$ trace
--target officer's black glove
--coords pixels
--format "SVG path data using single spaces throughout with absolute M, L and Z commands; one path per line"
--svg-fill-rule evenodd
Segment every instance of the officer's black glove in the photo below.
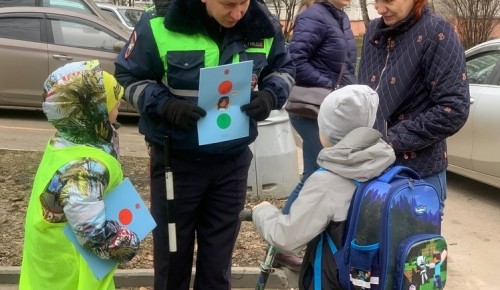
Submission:
M 265 90 L 260 91 L 253 91 L 251 94 L 251 99 L 250 103 L 245 105 L 241 106 L 241 111 L 245 112 L 249 117 L 254 119 L 257 121 L 262 121 L 269 117 L 270 113 L 275 107 L 275 97 L 269 92 Z
M 162 116 L 165 121 L 174 126 L 178 128 L 186 130 L 190 130 L 194 128 L 198 120 L 202 117 L 206 117 L 206 111 L 200 107 L 193 103 L 187 101 L 179 100 L 172 100 L 167 101 L 162 110 Z

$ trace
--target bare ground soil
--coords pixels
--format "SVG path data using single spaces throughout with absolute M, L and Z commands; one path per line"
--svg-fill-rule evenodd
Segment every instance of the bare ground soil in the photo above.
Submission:
M 43 152 L 0 150 L 0 266 L 20 266 L 21 262 L 24 230 L 24 219 L 31 190 L 32 182 Z M 233 255 L 233 267 L 247 267 L 258 266 L 264 257 L 266 246 L 265 242 L 255 231 L 252 223 L 243 221 Z M 129 178 L 143 198 L 145 202 L 149 207 L 149 176 L 148 172 L 149 162 L 147 158 L 135 157 L 122 157 L 121 161 L 124 172 L 124 176 Z M 142 243 L 140 253 L 131 261 L 119 267 L 123 269 L 145 269 L 152 268 L 153 259 L 152 252 L 152 237 L 150 233 Z M 246 207 L 250 208 L 262 201 L 254 197 L 248 197 Z M 283 200 L 269 198 L 265 199 L 281 208 L 285 204 Z

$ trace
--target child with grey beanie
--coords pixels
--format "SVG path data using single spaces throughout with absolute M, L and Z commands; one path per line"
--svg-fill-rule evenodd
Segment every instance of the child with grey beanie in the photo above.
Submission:
M 324 147 L 318 156 L 317 162 L 321 168 L 312 174 L 306 181 L 298 197 L 292 205 L 288 215 L 282 214 L 281 210 L 267 202 L 263 202 L 253 208 L 252 217 L 256 229 L 263 238 L 282 252 L 296 254 L 307 245 L 299 279 L 299 289 L 310 289 L 311 285 L 315 258 L 314 250 L 318 241 L 318 235 L 326 229 L 338 248 L 341 244 L 343 229 L 352 196 L 356 187 L 355 181 L 363 182 L 378 176 L 395 161 L 394 151 L 382 138 L 381 133 L 373 129 L 379 102 L 378 94 L 366 85 L 348 85 L 329 94 L 322 103 L 318 117 L 320 139 Z M 324 289 L 341 289 L 334 271 L 331 267 L 322 267 L 321 275 Z M 323 251 L 322 264 L 335 265 L 330 251 Z
M 321 104 L 320 111 L 318 115 L 318 123 L 320 134 L 324 136 L 329 142 L 330 146 L 337 143 L 350 132 L 355 129 L 361 127 L 372 127 L 375 121 L 379 101 L 378 94 L 369 87 L 364 85 L 349 85 L 330 93 Z

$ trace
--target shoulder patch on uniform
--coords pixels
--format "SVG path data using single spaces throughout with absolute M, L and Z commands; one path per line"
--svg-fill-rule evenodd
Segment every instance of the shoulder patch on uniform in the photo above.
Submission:
M 264 40 L 260 40 L 256 41 L 248 42 L 247 45 L 248 48 L 264 48 Z
M 125 59 L 127 59 L 131 54 L 134 48 L 137 41 L 137 35 L 135 31 L 133 31 L 129 40 L 129 43 L 127 49 L 125 53 Z

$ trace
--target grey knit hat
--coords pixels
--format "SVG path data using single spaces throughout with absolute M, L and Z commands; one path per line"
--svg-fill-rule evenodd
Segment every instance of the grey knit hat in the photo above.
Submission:
M 319 132 L 322 134 L 334 145 L 350 132 L 359 127 L 373 127 L 375 120 L 379 102 L 378 94 L 372 89 L 365 85 L 349 85 L 334 91 L 327 96 L 321 104 L 318 119 Z

